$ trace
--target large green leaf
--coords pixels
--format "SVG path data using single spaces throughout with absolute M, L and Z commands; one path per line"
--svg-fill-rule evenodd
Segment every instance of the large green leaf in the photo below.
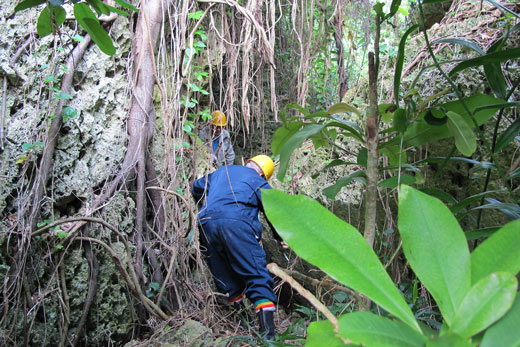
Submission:
M 475 152 L 476 148 L 476 137 L 470 125 L 458 114 L 449 110 L 446 114 L 448 118 L 447 126 L 451 133 L 455 138 L 455 143 L 457 148 L 460 152 L 466 156 L 471 156 Z
M 43 37 L 53 33 L 55 29 L 55 25 L 57 27 L 61 26 L 64 22 L 66 17 L 66 13 L 64 9 L 60 6 L 53 7 L 55 6 L 48 5 L 41 12 L 37 21 L 37 32 L 40 37 Z
M 515 299 L 518 282 L 516 278 L 512 273 L 505 272 L 492 273 L 478 281 L 471 289 L 462 302 L 458 309 L 450 328 L 450 331 L 463 337 L 468 338 L 476 334 L 492 324 L 505 314 L 511 307 Z
M 271 150 L 274 155 L 279 154 L 283 146 L 301 127 L 305 123 L 301 122 L 288 122 L 283 126 L 277 129 L 274 134 L 271 143 Z
M 489 238 L 478 246 L 471 254 L 471 266 L 472 282 L 474 283 L 494 272 L 501 271 L 506 271 L 516 275 L 520 270 L 520 220 L 516 220 L 507 224 L 497 231 L 492 234 Z
M 27 1 L 23 1 L 16 5 L 16 6 L 14 9 L 15 12 L 23 10 L 29 8 L 37 6 L 46 2 L 45 0 L 25 0 Z
M 456 310 L 470 288 L 470 256 L 468 246 L 464 234 L 457 221 L 446 206 L 439 200 L 408 186 L 402 185 L 399 197 L 399 215 L 398 226 L 402 239 L 404 252 L 413 270 L 435 299 L 447 324 L 450 325 L 455 316 Z
M 274 226 L 279 234 L 299 256 L 328 273 L 331 277 L 365 295 L 389 312 L 413 328 L 419 331 L 419 327 L 411 311 L 385 270 L 373 250 L 355 228 L 338 218 L 315 200 L 300 195 L 292 196 L 277 190 L 262 190 L 262 196 L 265 210 L 267 217 Z
M 404 135 L 404 142 L 405 146 L 419 146 L 426 143 L 431 142 L 450 137 L 452 136 L 448 129 L 447 124 L 438 126 L 432 126 L 426 123 L 423 118 L 426 113 L 419 117 L 419 120 L 409 125 Z M 468 107 L 470 111 L 475 113 L 474 117 L 478 125 L 481 125 L 491 118 L 500 107 L 481 109 L 477 112 L 474 111 L 479 107 L 492 104 L 497 104 L 503 101 L 484 94 L 478 94 L 462 100 Z M 461 101 L 453 101 L 438 106 L 438 108 L 442 108 L 459 114 L 473 129 L 474 125 L 470 117 L 465 110 Z M 389 141 L 388 144 L 395 144 L 399 143 L 400 139 L 395 139 L 393 142 Z
M 353 343 L 365 346 L 423 346 L 428 338 L 423 334 L 403 323 L 379 316 L 369 312 L 356 312 L 343 315 L 339 319 L 339 333 L 344 339 L 349 340 Z
M 520 295 L 517 293 L 515 301 L 512 307 L 505 316 L 489 328 L 487 329 L 481 342 L 480 347 L 497 347 L 495 346 L 507 347 L 520 346 L 520 331 L 519 327 L 520 317 Z
M 321 347 L 325 345 L 329 347 L 339 347 L 345 345 L 341 339 L 337 337 L 333 326 L 329 321 L 325 320 L 326 321 L 319 321 L 311 323 L 307 329 L 307 336 L 305 346 L 308 347 Z
M 312 124 L 306 126 L 289 138 L 286 142 L 282 147 L 280 151 L 280 163 L 278 171 L 277 178 L 282 182 L 287 170 L 290 159 L 293 151 L 300 146 L 303 142 L 305 140 L 311 136 L 321 131 L 326 125 L 320 124 Z
M 99 21 L 88 5 L 85 3 L 74 3 L 74 14 L 77 21 L 82 28 L 90 35 L 92 39 L 100 49 L 104 53 L 111 56 L 115 53 L 115 48 L 113 45 L 112 41 L 105 30 L 100 24 Z

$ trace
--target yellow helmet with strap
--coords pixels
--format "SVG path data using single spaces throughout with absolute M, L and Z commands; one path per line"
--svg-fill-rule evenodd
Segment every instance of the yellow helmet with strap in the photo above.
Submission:
M 218 110 L 212 113 L 212 125 L 222 127 L 227 125 L 227 121 L 226 117 L 224 113 Z
M 259 166 L 264 174 L 266 180 L 269 180 L 274 170 L 274 163 L 272 159 L 269 156 L 265 155 L 258 155 L 248 160 L 248 162 L 253 162 Z

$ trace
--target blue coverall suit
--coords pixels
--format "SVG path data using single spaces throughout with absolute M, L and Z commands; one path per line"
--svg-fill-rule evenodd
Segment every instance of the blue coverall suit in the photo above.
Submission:
M 206 195 L 206 202 L 199 212 L 198 219 L 201 232 L 201 244 L 206 248 L 204 252 L 210 269 L 214 277 L 218 290 L 223 293 L 228 293 L 230 300 L 244 293 L 253 302 L 266 298 L 276 304 L 276 298 L 273 291 L 273 280 L 269 274 L 266 265 L 266 255 L 259 242 L 261 238 L 262 226 L 259 220 L 259 211 L 263 209 L 260 189 L 271 189 L 264 177 L 260 176 L 254 169 L 243 166 L 233 165 L 221 167 L 212 173 L 195 181 L 191 191 L 195 199 L 199 201 Z

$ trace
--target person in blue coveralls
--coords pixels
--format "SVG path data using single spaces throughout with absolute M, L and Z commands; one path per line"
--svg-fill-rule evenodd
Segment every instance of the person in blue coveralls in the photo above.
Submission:
M 195 181 L 192 188 L 192 195 L 198 203 L 205 201 L 198 214 L 198 220 L 201 243 L 205 257 L 219 291 L 228 295 L 228 302 L 235 305 L 246 297 L 254 304 L 260 332 L 270 339 L 275 336 L 274 317 L 276 299 L 273 289 L 273 281 L 266 266 L 266 255 L 259 242 L 262 234 L 262 225 L 259 219 L 259 211 L 263 211 L 261 189 L 271 189 L 267 181 L 273 173 L 274 164 L 271 158 L 265 155 L 258 155 L 248 160 L 245 166 L 234 165 L 221 167 L 207 176 L 203 176 Z
M 222 112 L 217 110 L 212 113 L 211 123 L 201 129 L 199 136 L 204 143 L 211 145 L 211 159 L 212 163 L 217 165 L 217 167 L 225 165 L 233 165 L 235 156 L 229 132 L 225 128 L 227 121 L 225 114 Z

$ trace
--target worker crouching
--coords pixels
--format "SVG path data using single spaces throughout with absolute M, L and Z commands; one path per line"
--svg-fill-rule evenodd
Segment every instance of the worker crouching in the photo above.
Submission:
M 232 304 L 241 301 L 244 295 L 254 304 L 261 332 L 270 340 L 275 336 L 274 317 L 276 298 L 273 291 L 273 281 L 266 267 L 266 255 L 259 242 L 262 234 L 262 225 L 259 219 L 259 211 L 263 211 L 261 189 L 271 189 L 267 181 L 273 173 L 274 163 L 268 156 L 259 155 L 250 159 L 245 166 L 233 165 L 221 167 L 212 173 L 195 181 L 191 192 L 198 203 L 205 197 L 205 203 L 198 214 L 198 222 L 201 233 L 201 243 L 205 257 L 219 291 L 228 294 L 228 302 Z

